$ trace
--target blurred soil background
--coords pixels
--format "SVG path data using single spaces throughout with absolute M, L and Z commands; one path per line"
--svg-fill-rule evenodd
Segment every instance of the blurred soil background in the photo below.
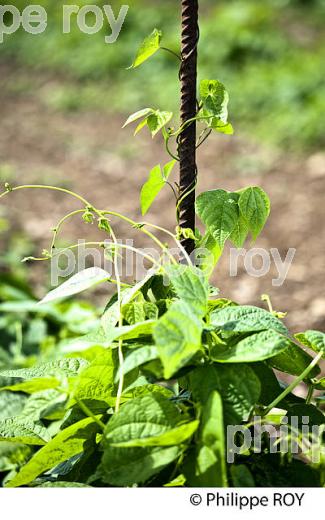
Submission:
M 273 263 L 269 275 L 259 278 L 250 277 L 245 271 L 241 259 L 237 277 L 229 277 L 229 249 L 217 269 L 214 280 L 223 297 L 231 298 L 242 304 L 260 304 L 261 293 L 269 293 L 275 310 L 288 311 L 287 322 L 296 332 L 309 328 L 325 329 L 324 273 L 325 269 L 325 153 L 324 114 L 325 110 L 324 43 L 325 2 L 321 0 L 227 0 L 222 1 L 202 0 L 200 55 L 200 78 L 217 78 L 225 83 L 230 94 L 230 119 L 235 128 L 235 136 L 215 135 L 200 148 L 198 155 L 199 180 L 198 191 L 215 188 L 235 190 L 250 184 L 262 186 L 271 197 L 272 213 L 263 233 L 253 247 L 277 248 L 284 261 L 289 247 L 297 250 L 284 285 L 277 287 L 271 283 L 278 273 Z M 164 45 L 177 51 L 179 43 L 179 3 L 174 0 L 130 1 L 129 12 L 117 42 L 111 46 L 104 43 L 104 35 L 109 33 L 108 26 L 98 35 L 87 36 L 76 29 L 69 35 L 62 35 L 59 28 L 62 21 L 61 2 L 49 0 L 39 3 L 48 10 L 49 23 L 45 35 L 29 36 L 21 30 L 0 45 L 0 184 L 51 184 L 75 190 L 98 207 L 116 210 L 140 221 L 139 191 L 153 165 L 169 161 L 159 137 L 153 141 L 145 131 L 134 138 L 132 128 L 121 130 L 126 117 L 136 110 L 149 106 L 175 111 L 176 121 L 179 95 L 177 80 L 178 62 L 170 55 L 163 52 L 135 71 L 127 71 L 139 43 L 156 25 L 165 33 Z M 45 263 L 20 264 L 21 258 L 47 248 L 51 238 L 51 229 L 63 215 L 79 206 L 66 195 L 43 191 L 22 191 L 4 199 L 0 207 L 0 300 L 16 297 L 7 285 L 17 286 L 19 279 L 29 284 L 35 297 L 43 296 L 49 286 L 49 265 Z M 176 226 L 173 194 L 167 187 L 160 195 L 146 219 L 172 230 Z M 102 239 L 95 227 L 84 224 L 77 217 L 65 229 L 60 242 L 62 246 L 80 239 Z M 118 224 L 117 230 L 121 239 L 133 238 L 136 231 Z M 103 303 L 103 289 L 85 297 L 90 301 Z M 110 2 L 117 14 L 121 2 Z M 21 9 L 28 4 L 18 0 L 14 3 Z M 136 244 L 152 246 L 140 237 Z

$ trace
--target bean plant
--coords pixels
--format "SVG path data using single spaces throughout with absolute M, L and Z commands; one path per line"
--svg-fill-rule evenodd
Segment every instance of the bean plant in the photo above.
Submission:
M 233 128 L 228 117 L 229 96 L 224 85 L 214 78 L 200 82 L 196 117 L 176 127 L 172 113 L 155 107 L 145 108 L 129 117 L 125 125 L 136 124 L 135 134 L 147 127 L 153 136 L 162 134 L 167 156 L 165 164 L 154 166 L 140 193 L 141 212 L 145 216 L 161 189 L 171 189 L 176 198 L 175 232 L 145 221 L 138 222 L 112 209 L 97 208 L 86 198 L 65 188 L 41 185 L 6 186 L 0 198 L 13 197 L 18 190 L 54 190 L 78 200 L 80 208 L 65 215 L 54 229 L 50 245 L 37 260 L 49 260 L 60 254 L 57 244 L 60 230 L 72 218 L 81 217 L 85 225 L 96 224 L 103 234 L 103 240 L 88 243 L 101 248 L 114 267 L 114 275 L 98 268 L 87 268 L 47 294 L 38 306 L 47 310 L 57 302 L 100 283 L 114 288 L 96 329 L 87 334 L 71 337 L 46 361 L 38 363 L 32 358 L 0 372 L 0 462 L 3 485 L 9 487 L 45 487 L 186 486 L 190 487 L 321 486 L 324 482 L 325 461 L 322 446 L 323 413 L 321 407 L 325 382 L 318 364 L 325 355 L 325 333 L 311 330 L 292 335 L 284 323 L 285 314 L 274 310 L 268 297 L 264 295 L 265 307 L 241 305 L 219 295 L 218 289 L 211 284 L 211 276 L 227 242 L 240 249 L 249 237 L 255 241 L 263 229 L 270 213 L 270 199 L 260 187 L 253 186 L 232 192 L 219 188 L 198 195 L 194 206 L 202 230 L 181 227 L 179 219 L 180 198 L 179 185 L 170 181 L 178 160 L 178 138 L 191 123 L 201 126 L 197 147 L 213 132 L 232 134 Z M 283 417 L 297 419 L 295 425 L 287 427 L 286 448 L 275 442 L 272 450 L 265 434 L 261 437 L 260 449 L 246 443 L 247 435 L 253 436 L 257 423 L 261 426 L 271 425 L 279 431 Z M 120 258 L 127 249 L 144 258 L 149 267 L 145 277 L 132 284 L 122 278 Z M 159 249 L 159 255 L 154 256 L 117 239 L 116 225 L 121 220 Z M 138 67 L 159 51 L 164 51 L 161 32 L 156 29 L 143 41 L 131 68 Z M 298 397 L 295 391 L 301 383 L 307 388 L 306 397 Z M 196 247 L 191 254 L 183 245 L 189 238 Z M 290 385 L 282 382 L 282 374 L 290 375 Z M 79 244 L 73 244 L 67 248 L 75 251 Z M 306 431 L 306 417 L 310 428 Z

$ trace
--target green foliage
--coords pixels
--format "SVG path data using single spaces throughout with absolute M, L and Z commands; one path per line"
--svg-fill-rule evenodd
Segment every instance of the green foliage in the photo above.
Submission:
M 162 32 L 158 29 L 154 29 L 152 33 L 147 37 L 145 39 L 141 45 L 138 51 L 134 61 L 130 68 L 135 68 L 139 66 L 148 59 L 159 50 L 162 36 Z
M 148 181 L 144 184 L 141 190 L 140 199 L 141 210 L 143 216 L 147 213 L 157 196 L 165 185 L 171 173 L 176 162 L 177 161 L 173 160 L 165 165 L 162 170 L 161 165 L 156 165 L 150 172 Z

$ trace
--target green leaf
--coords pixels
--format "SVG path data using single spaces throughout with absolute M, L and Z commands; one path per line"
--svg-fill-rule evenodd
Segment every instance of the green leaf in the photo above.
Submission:
M 183 301 L 191 306 L 191 308 L 197 311 L 198 315 L 203 318 L 207 311 L 209 291 L 209 284 L 206 278 L 203 274 L 202 271 L 195 267 L 182 265 L 175 266 L 174 265 L 167 268 L 167 273 L 178 297 Z
M 168 178 L 176 162 L 175 159 L 164 166 L 163 172 L 161 169 L 161 165 L 157 165 L 151 170 L 148 181 L 144 184 L 141 190 L 140 199 L 142 215 L 145 215 L 151 206 L 157 196 L 161 190 L 165 185 Z
M 308 366 L 312 361 L 313 358 L 303 350 L 303 349 L 291 342 L 288 348 L 282 352 L 268 360 L 267 363 L 274 368 L 281 371 L 292 375 L 299 376 Z M 310 373 L 308 377 L 316 377 L 320 372 L 320 368 L 317 366 L 315 366 Z
M 154 320 L 158 319 L 159 312 L 159 308 L 155 303 L 151 302 L 145 302 L 144 305 L 144 309 L 146 317 L 149 320 Z
M 23 465 L 28 459 L 31 455 L 31 448 L 25 445 L 17 443 L 13 443 L 9 441 L 2 441 L 0 444 L 0 473 L 9 471 L 15 469 L 19 466 Z
M 43 377 L 45 378 L 35 378 L 30 381 L 24 381 L 13 385 L 9 385 L 5 387 L 0 388 L 0 391 L 6 390 L 10 390 L 12 392 L 23 392 L 29 394 L 31 394 L 45 390 L 53 389 L 57 388 L 60 384 L 59 380 L 53 377 L 49 378 Z
M 228 108 L 229 96 L 223 84 L 217 80 L 202 80 L 200 84 L 200 95 L 203 102 L 204 113 L 215 117 L 220 120 L 224 123 L 228 123 Z
M 282 389 L 276 376 L 273 370 L 266 363 L 262 362 L 258 362 L 251 365 L 261 384 L 261 393 L 259 403 L 266 406 L 281 394 Z
M 206 403 L 212 391 L 216 391 L 220 393 L 223 402 L 224 416 L 225 424 L 239 424 L 248 419 L 254 406 L 258 403 L 261 390 L 261 385 L 259 380 L 252 369 L 247 365 L 223 365 L 215 364 L 198 368 L 189 374 L 188 378 L 194 398 L 204 404 Z
M 195 472 L 195 478 L 191 485 L 202 487 L 228 487 L 227 478 L 226 462 L 225 458 L 226 454 L 226 445 L 224 435 L 223 413 L 222 400 L 220 394 L 216 391 L 212 391 L 206 403 L 203 407 L 199 437 L 198 455 L 197 456 Z
M 21 416 L 28 418 L 28 419 L 36 422 L 51 415 L 58 410 L 62 410 L 64 405 L 67 400 L 67 395 L 61 392 L 53 389 L 34 393 L 31 397 L 28 398 L 28 399 L 22 412 L 21 411 Z
M 16 487 L 23 486 L 30 483 L 41 474 L 83 451 L 85 443 L 95 436 L 99 429 L 98 424 L 89 417 L 70 426 L 62 431 L 45 446 L 39 450 L 19 472 L 14 478 L 7 483 L 7 487 Z
M 220 133 L 227 135 L 232 135 L 234 134 L 234 130 L 232 124 L 228 122 L 229 123 L 225 123 L 221 120 L 217 118 L 211 118 L 213 119 L 209 119 L 210 123 L 209 126 L 214 130 Z
M 165 127 L 168 122 L 172 119 L 173 115 L 173 113 L 171 112 L 156 110 L 153 114 L 149 115 L 147 119 L 147 124 L 151 133 L 153 138 L 163 127 Z
M 209 277 L 213 271 L 214 268 L 221 256 L 223 248 L 217 242 L 211 234 L 212 233 L 207 232 L 201 241 L 197 250 L 196 257 L 200 264 L 200 268 L 205 275 Z
M 6 370 L 0 371 L 0 376 L 16 378 L 27 380 L 55 375 L 63 375 L 69 377 L 76 376 L 82 368 L 88 365 L 87 361 L 81 358 L 65 358 L 65 359 L 44 363 L 31 368 L 12 370 Z
M 165 379 L 169 379 L 180 369 L 188 363 L 191 359 L 201 348 L 201 338 L 203 327 L 202 321 L 198 319 L 196 313 L 189 305 L 182 301 L 177 301 L 172 304 L 168 310 L 158 321 L 154 328 L 153 334 L 160 358 L 164 367 L 164 375 Z
M 4 419 L 16 416 L 18 416 L 22 411 L 26 402 L 26 396 L 20 395 L 15 394 L 8 391 L 2 391 L 0 394 L 0 419 Z
M 118 301 L 113 300 L 106 308 L 103 315 L 101 320 L 102 328 L 107 331 L 115 327 L 119 319 L 120 313 L 120 306 Z M 149 271 L 147 275 L 139 282 L 132 287 L 126 289 L 122 291 L 121 305 L 122 307 L 127 304 L 131 302 L 136 296 L 145 284 L 150 281 L 153 276 L 153 272 Z
M 249 229 L 247 224 L 241 215 L 240 215 L 232 232 L 229 238 L 230 238 L 231 242 L 238 248 L 242 248 L 249 232 Z
M 186 479 L 184 475 L 182 474 L 181 474 L 170 482 L 166 484 L 164 484 L 164 487 L 184 487 L 186 483 Z
M 153 320 L 147 320 L 147 321 L 125 326 L 110 328 L 106 333 L 102 327 L 91 333 L 81 337 L 68 341 L 61 350 L 65 353 L 81 352 L 95 346 L 111 347 L 114 342 L 119 339 L 127 340 L 140 338 L 143 336 L 151 335 L 155 321 Z
M 125 319 L 130 325 L 133 325 L 139 322 L 142 322 L 146 320 L 146 315 L 143 302 L 131 302 L 123 307 L 122 311 Z
M 153 346 L 145 346 L 143 347 L 134 349 L 134 351 L 126 357 L 123 364 L 123 368 L 122 372 L 124 375 L 143 364 L 158 358 L 158 352 L 157 347 Z M 116 380 L 120 379 L 121 371 L 119 371 Z
M 49 292 L 39 303 L 39 305 L 63 299 L 77 294 L 103 282 L 110 280 L 111 276 L 107 271 L 97 267 L 92 267 L 79 272 L 68 280 L 55 289 Z
M 70 407 L 75 401 L 88 400 L 104 400 L 110 398 L 114 391 L 114 379 L 116 367 L 115 353 L 111 350 L 107 350 L 94 359 L 89 366 L 82 370 L 78 377 L 75 381 L 72 389 L 71 396 Z
M 145 118 L 149 115 L 154 112 L 154 109 L 150 108 L 145 108 L 129 116 L 129 117 L 125 123 L 124 122 L 123 128 L 132 123 L 143 117 L 145 117 Z
M 223 248 L 226 241 L 229 238 L 235 227 L 239 217 L 238 206 L 236 202 L 229 192 L 222 190 L 212 190 L 202 193 L 196 200 L 196 212 L 203 222 L 208 230 L 221 248 Z
M 241 333 L 267 330 L 271 329 L 285 335 L 288 334 L 288 330 L 279 319 L 274 316 L 269 312 L 261 308 L 246 305 L 248 306 L 237 306 L 214 310 L 210 316 L 210 323 L 217 328 L 223 330 Z
M 126 486 L 144 482 L 178 457 L 180 452 L 178 446 L 172 447 L 159 446 L 151 447 L 114 447 L 113 445 L 132 441 L 139 442 L 143 439 L 150 443 L 150 439 L 156 438 L 181 425 L 187 417 L 180 414 L 176 406 L 159 394 L 152 394 L 136 398 L 123 405 L 118 414 L 113 416 L 106 427 L 103 443 L 104 453 L 99 473 L 105 483 L 118 486 Z
M 247 224 L 252 234 L 254 240 L 256 239 L 263 229 L 268 217 L 270 213 L 270 200 L 264 191 L 258 187 L 249 187 L 240 193 L 239 201 L 238 203 L 241 215 Z
M 323 356 L 325 359 L 325 333 L 313 330 L 308 330 L 307 332 L 295 334 L 295 336 L 299 342 L 318 353 L 323 352 Z
M 173 446 L 181 444 L 193 436 L 199 425 L 199 421 L 195 420 L 181 425 L 174 428 L 166 432 L 156 436 L 153 436 L 142 439 L 135 439 L 128 441 L 116 443 L 111 443 L 111 446 L 118 447 L 140 447 L 169 446 Z
M 210 349 L 211 360 L 212 360 L 224 363 L 246 363 L 260 361 L 273 357 L 290 347 L 292 342 L 284 336 L 273 330 L 268 330 L 251 335 L 228 347 L 216 345 Z
M 158 29 L 154 29 L 152 33 L 147 37 L 144 40 L 140 47 L 132 64 L 129 68 L 135 68 L 139 66 L 148 59 L 160 49 L 160 45 L 162 36 L 162 32 Z
M 31 445 L 43 445 L 50 441 L 51 438 L 46 428 L 27 419 L 18 417 L 13 417 L 0 420 L 0 441 L 9 441 Z

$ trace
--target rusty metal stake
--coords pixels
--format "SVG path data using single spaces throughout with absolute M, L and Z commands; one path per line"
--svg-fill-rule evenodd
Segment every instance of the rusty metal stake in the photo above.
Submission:
M 182 40 L 181 55 L 182 59 L 180 71 L 181 93 L 181 125 L 196 116 L 197 110 L 197 48 L 199 37 L 198 14 L 198 0 L 181 0 L 182 8 Z M 180 226 L 183 228 L 189 228 L 195 231 L 195 189 L 197 173 L 196 158 L 196 123 L 194 122 L 187 126 L 180 135 L 178 141 L 178 151 L 180 159 L 180 200 L 179 206 L 180 216 Z M 182 243 L 189 255 L 194 250 L 194 241 L 191 239 L 184 239 Z

